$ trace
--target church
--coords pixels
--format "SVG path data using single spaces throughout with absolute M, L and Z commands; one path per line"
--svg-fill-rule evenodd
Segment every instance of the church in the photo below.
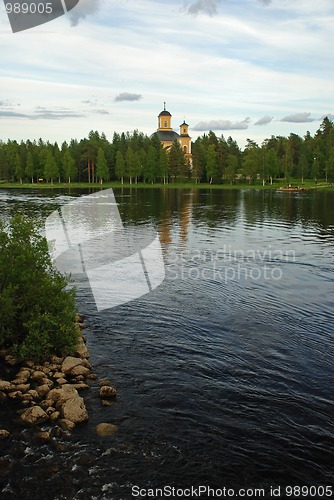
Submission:
M 158 136 L 162 144 L 163 148 L 169 151 L 174 141 L 178 140 L 181 146 L 183 152 L 186 158 L 191 162 L 192 155 L 191 150 L 191 138 L 188 133 L 189 125 L 184 121 L 180 126 L 180 134 L 174 131 L 171 125 L 172 116 L 170 112 L 166 110 L 166 103 L 164 103 L 164 109 L 158 116 L 158 127 L 157 131 L 153 134 Z

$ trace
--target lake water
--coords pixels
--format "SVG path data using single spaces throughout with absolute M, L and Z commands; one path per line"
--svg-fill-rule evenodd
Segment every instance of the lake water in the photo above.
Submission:
M 180 490 L 203 485 L 216 489 L 216 498 L 224 498 L 219 492 L 225 487 L 238 493 L 240 489 L 249 489 L 248 497 L 255 496 L 254 488 L 263 488 L 268 499 L 272 487 L 281 487 L 281 498 L 286 486 L 314 486 L 318 495 L 322 496 L 321 486 L 333 486 L 334 460 L 334 192 L 311 191 L 299 193 L 226 190 L 114 189 L 125 231 L 135 227 L 154 227 L 159 233 L 166 273 L 165 281 L 152 292 L 124 305 L 98 312 L 87 284 L 81 283 L 77 309 L 86 316 L 88 344 L 95 372 L 101 377 L 109 378 L 118 390 L 117 401 L 109 408 L 102 408 L 97 393 L 97 381 L 85 397 L 91 421 L 75 431 L 71 440 L 58 447 L 35 445 L 31 440 L 31 430 L 16 434 L 14 422 L 0 412 L 0 424 L 13 430 L 12 442 L 3 446 L 0 467 L 0 498 L 134 499 L 138 489 L 161 488 L 168 485 Z M 87 196 L 88 191 L 18 191 L 0 190 L 0 218 L 5 219 L 18 210 L 42 222 L 53 211 L 78 197 Z M 94 427 L 102 421 L 119 425 L 116 435 L 108 438 L 98 438 Z

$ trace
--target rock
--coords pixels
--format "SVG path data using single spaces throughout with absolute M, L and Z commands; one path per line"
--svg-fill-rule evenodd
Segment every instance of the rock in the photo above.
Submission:
M 75 423 L 69 420 L 65 419 L 60 419 L 59 422 L 60 427 L 64 430 L 67 431 L 72 431 L 75 427 Z
M 53 381 L 52 381 L 48 378 L 45 377 L 39 381 L 39 384 L 42 385 L 48 385 L 50 390 L 54 385 Z
M 60 416 L 60 412 L 56 411 L 55 411 L 49 415 L 50 420 L 51 422 L 55 422 Z
M 79 397 L 79 395 L 77 391 L 73 386 L 69 384 L 66 384 L 58 388 L 52 389 L 48 394 L 47 399 L 52 401 L 57 404 L 55 405 L 58 407 L 62 406 L 65 402 L 72 398 Z
M 86 378 L 90 380 L 96 380 L 98 378 L 97 374 L 93 373 L 90 373 Z
M 112 402 L 109 400 L 101 400 L 102 406 L 104 407 L 108 407 L 112 405 Z
M 68 381 L 64 378 L 58 378 L 57 381 L 58 385 L 63 385 L 68 383 Z
M 0 440 L 4 440 L 9 438 L 10 436 L 10 432 L 4 429 L 0 429 Z
M 15 386 L 15 389 L 24 393 L 30 390 L 30 384 L 20 384 Z
M 77 395 L 77 397 L 70 399 L 64 403 L 61 409 L 61 415 L 63 419 L 69 420 L 75 424 L 86 422 L 88 419 L 88 415 L 87 410 L 85 406 L 83 398 Z
M 29 402 L 33 400 L 33 396 L 29 393 L 25 393 L 27 394 L 23 394 L 21 400 L 23 401 L 21 402 L 27 401 Z
M 82 359 L 86 359 L 89 358 L 89 352 L 82 338 L 80 338 L 75 353 L 78 356 Z
M 103 437 L 107 437 L 110 436 L 115 433 L 118 429 L 119 428 L 115 425 L 108 423 L 101 423 L 96 426 L 96 432 L 99 436 Z
M 117 393 L 116 389 L 114 387 L 108 386 L 102 386 L 99 391 L 99 396 L 103 399 L 111 399 L 116 397 Z
M 16 379 L 20 385 L 21 384 L 27 383 L 30 377 L 30 371 L 24 368 L 20 370 L 16 376 Z M 13 383 L 15 382 L 14 380 Z
M 40 406 L 44 409 L 46 410 L 47 409 L 50 407 L 52 407 L 54 403 L 53 400 L 49 399 L 47 399 L 40 402 Z
M 84 383 L 75 383 L 74 385 L 73 383 L 73 388 L 74 386 L 76 390 L 85 390 L 89 389 L 89 385 L 88 385 Z
M 56 411 L 52 406 L 49 406 L 45 411 L 49 417 L 51 414 L 52 414 Z
M 12 387 L 11 383 L 7 381 L 1 380 L 0 381 L 0 391 L 7 391 L 11 389 Z
M 65 373 L 59 372 L 58 371 L 53 374 L 53 378 L 57 379 L 62 378 L 64 378 L 65 375 L 63 374 Z
M 82 376 L 84 377 L 88 375 L 89 373 L 89 369 L 81 365 L 77 365 L 79 366 L 75 366 L 70 372 L 70 375 L 73 376 Z
M 38 381 L 44 378 L 45 378 L 45 373 L 42 371 L 37 370 L 32 373 L 30 378 L 35 381 Z
M 64 358 L 62 358 L 58 357 L 54 355 L 50 358 L 51 363 L 56 364 L 54 365 L 60 366 L 63 362 Z
M 28 391 L 28 395 L 29 394 L 31 395 L 34 400 L 35 398 L 35 400 L 39 398 L 39 395 L 37 391 L 33 389 L 32 389 Z
M 32 360 L 28 360 L 24 362 L 23 365 L 23 366 L 28 368 L 31 369 L 34 367 L 34 362 Z
M 20 391 L 13 391 L 8 394 L 8 398 L 15 400 L 20 399 L 22 396 L 22 392 Z
M 37 386 L 36 388 L 37 394 L 38 392 L 39 397 L 43 398 L 45 396 L 50 392 L 50 390 L 49 386 L 45 384 L 46 385 Z
M 99 381 L 99 385 L 100 387 L 105 386 L 110 386 L 111 384 L 111 382 L 107 379 L 102 379 Z
M 51 438 L 50 433 L 46 431 L 41 431 L 35 434 L 35 440 L 40 443 L 46 443 L 50 442 Z
M 26 410 L 22 413 L 20 417 L 23 422 L 29 425 L 36 425 L 44 422 L 48 420 L 48 416 L 42 408 L 38 406 L 34 406 Z
M 80 358 L 76 358 L 71 356 L 67 356 L 69 357 L 66 357 L 62 364 L 62 372 L 66 375 L 70 373 L 74 367 L 78 366 L 82 364 L 82 360 Z

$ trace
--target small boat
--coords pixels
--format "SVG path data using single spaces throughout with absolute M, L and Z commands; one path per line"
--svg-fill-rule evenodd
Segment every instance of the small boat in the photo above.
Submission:
M 289 186 L 287 187 L 281 187 L 276 190 L 279 191 L 295 192 L 299 192 L 307 190 L 305 189 L 307 188 L 302 188 L 298 186 L 297 187 Z

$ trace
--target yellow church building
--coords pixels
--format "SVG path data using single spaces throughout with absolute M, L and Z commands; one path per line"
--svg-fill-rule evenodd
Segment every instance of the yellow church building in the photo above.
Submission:
M 163 146 L 163 148 L 169 151 L 174 141 L 178 140 L 181 146 L 183 152 L 186 158 L 191 162 L 192 155 L 191 150 L 191 138 L 188 133 L 189 125 L 184 121 L 180 126 L 180 134 L 179 134 L 173 130 L 171 123 L 172 116 L 170 112 L 166 110 L 166 103 L 164 103 L 164 109 L 158 116 L 158 127 L 157 131 L 153 134 L 158 136 Z

